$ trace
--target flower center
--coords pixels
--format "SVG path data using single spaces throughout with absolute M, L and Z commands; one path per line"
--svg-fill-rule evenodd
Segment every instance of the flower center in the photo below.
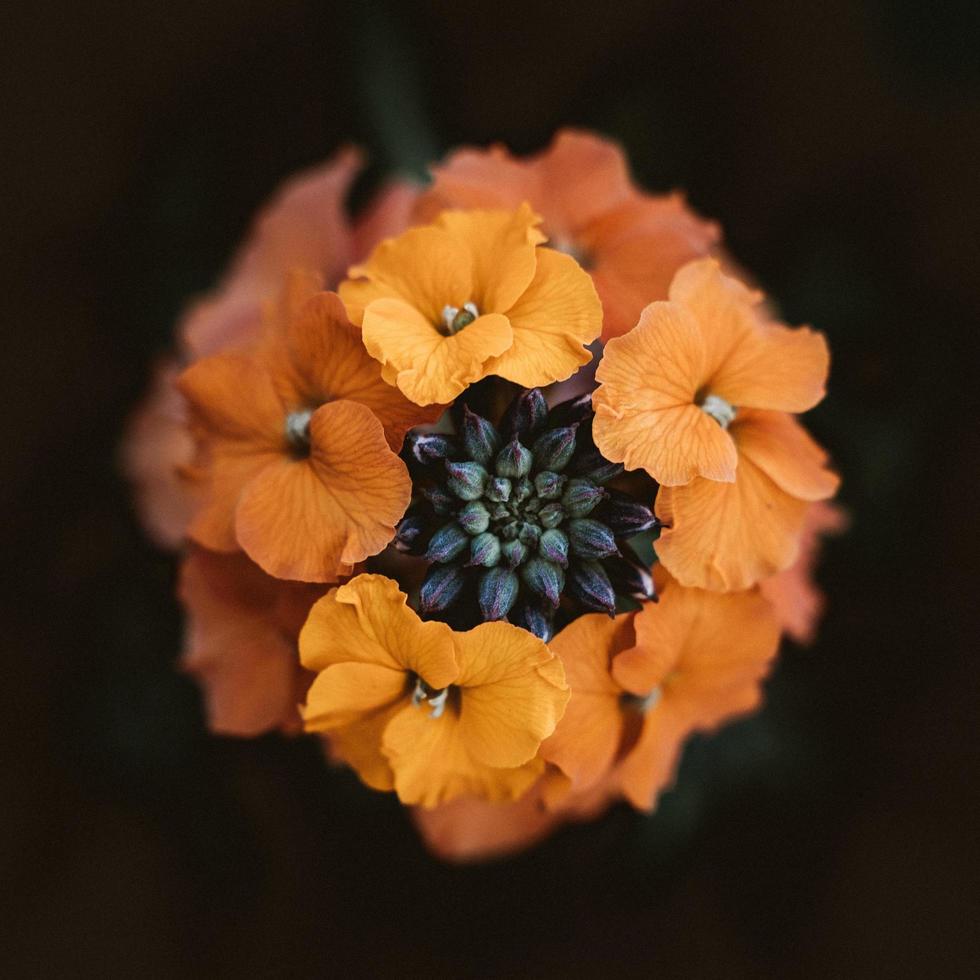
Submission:
M 442 316 L 446 331 L 450 336 L 457 333 L 476 320 L 481 314 L 475 302 L 470 301 L 463 304 L 462 308 L 448 305 L 443 308 Z
M 736 408 L 723 398 L 713 394 L 707 394 L 700 404 L 701 409 L 718 423 L 723 429 L 727 429 L 736 416 Z
M 413 706 L 418 707 L 424 702 L 431 706 L 430 718 L 440 718 L 445 710 L 449 697 L 451 688 L 447 687 L 440 690 L 433 689 L 422 677 L 417 677 L 411 698 Z
M 629 693 L 625 693 L 620 696 L 620 702 L 623 708 L 644 715 L 658 704 L 662 696 L 662 691 L 661 687 L 655 687 L 648 695 L 642 696 Z
M 300 410 L 288 414 L 285 421 L 285 432 L 287 440 L 291 448 L 297 455 L 304 456 L 308 454 L 310 449 L 310 421 L 313 414 L 312 410 Z

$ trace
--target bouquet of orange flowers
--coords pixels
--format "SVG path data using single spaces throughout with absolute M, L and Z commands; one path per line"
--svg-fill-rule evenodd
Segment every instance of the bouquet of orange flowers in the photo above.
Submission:
M 809 577 L 820 534 L 840 525 L 839 512 L 829 504 L 839 480 L 797 418 L 823 398 L 830 357 L 821 333 L 785 326 L 721 248 L 718 227 L 692 213 L 680 195 L 654 196 L 635 187 L 619 147 L 589 133 L 565 131 L 539 156 L 517 159 L 501 147 L 459 150 L 433 169 L 429 187 L 394 181 L 352 222 L 344 198 L 361 160 L 353 149 L 288 183 L 260 217 L 220 288 L 193 307 L 179 327 L 177 354 L 160 368 L 151 394 L 131 425 L 125 456 L 147 527 L 159 543 L 183 550 L 179 594 L 188 618 L 182 664 L 201 683 L 212 730 L 245 737 L 273 730 L 316 733 L 332 762 L 349 766 L 373 789 L 397 793 L 435 853 L 454 858 L 478 857 L 524 847 L 564 821 L 591 818 L 619 799 L 648 811 L 671 781 L 686 737 L 755 709 L 782 634 L 809 639 L 822 602 Z

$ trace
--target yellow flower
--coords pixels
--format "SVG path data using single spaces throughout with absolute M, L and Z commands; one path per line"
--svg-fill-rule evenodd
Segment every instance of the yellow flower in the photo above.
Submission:
M 545 239 L 537 227 L 541 220 L 526 203 L 513 211 L 444 211 L 432 225 L 412 229 L 379 245 L 363 265 L 353 266 L 339 291 L 353 322 L 361 325 L 365 347 L 382 365 L 383 378 L 417 404 L 448 403 L 470 384 L 488 375 L 497 375 L 529 388 L 566 379 L 591 358 L 585 346 L 599 335 L 602 320 L 601 305 L 589 275 L 570 256 L 540 246 Z
M 544 770 L 538 747 L 556 728 L 569 695 L 560 660 L 535 635 L 503 622 L 487 623 L 465 633 L 456 633 L 443 623 L 422 621 L 407 605 L 395 582 L 379 575 L 361 575 L 322 598 L 314 606 L 299 638 L 302 665 L 318 673 L 302 710 L 306 730 L 329 732 L 337 755 L 354 767 L 367 784 L 379 789 L 395 789 L 403 803 L 434 806 L 465 794 L 500 801 L 518 799 Z

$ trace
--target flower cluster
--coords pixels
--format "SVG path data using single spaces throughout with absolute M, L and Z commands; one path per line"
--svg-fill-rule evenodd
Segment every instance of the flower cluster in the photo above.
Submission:
M 317 733 L 332 761 L 352 767 L 369 787 L 398 794 L 436 854 L 464 860 L 525 847 L 565 821 L 590 818 L 618 799 L 648 811 L 672 780 L 686 738 L 756 708 L 782 634 L 810 640 L 822 602 L 809 577 L 821 535 L 842 526 L 830 502 L 839 481 L 797 417 L 823 398 L 830 358 L 822 334 L 778 323 L 763 296 L 734 275 L 716 226 L 694 215 L 679 195 L 651 195 L 634 186 L 619 148 L 592 134 L 566 130 L 538 157 L 514 158 L 502 147 L 460 150 L 435 167 L 426 189 L 394 181 L 352 222 L 344 198 L 361 161 L 352 149 L 290 183 L 263 213 L 221 287 L 192 308 L 126 440 L 124 458 L 147 528 L 161 545 L 183 548 L 179 595 L 188 615 L 183 665 L 202 684 L 211 729 L 241 736 L 273 730 Z

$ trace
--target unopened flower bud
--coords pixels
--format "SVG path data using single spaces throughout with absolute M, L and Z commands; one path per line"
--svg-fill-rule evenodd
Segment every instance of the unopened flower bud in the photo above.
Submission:
M 437 530 L 431 539 L 425 556 L 427 560 L 442 563 L 448 562 L 460 554 L 468 545 L 470 537 L 454 519 Z
M 613 534 L 607 526 L 591 518 L 572 519 L 567 526 L 567 531 L 572 552 L 579 558 L 592 559 L 599 559 L 617 553 L 618 549 Z
M 565 514 L 561 504 L 557 502 L 553 502 L 542 507 L 538 515 L 538 520 L 543 528 L 555 528 L 564 520 Z
M 567 589 L 569 594 L 587 608 L 613 615 L 615 610 L 615 593 L 607 573 L 597 561 L 576 561 L 569 567 Z
M 530 590 L 547 600 L 552 606 L 557 607 L 565 580 L 563 571 L 559 566 L 542 558 L 532 558 L 522 566 L 521 572 L 523 580 Z
M 410 458 L 423 465 L 427 465 L 440 462 L 444 460 L 458 458 L 459 454 L 459 449 L 454 439 L 446 435 L 438 433 L 410 432 L 405 441 L 405 451 Z
M 510 497 L 512 489 L 511 481 L 505 477 L 495 476 L 497 477 L 491 477 L 485 490 L 485 495 L 488 500 L 500 503 L 507 502 Z
M 457 520 L 467 533 L 473 535 L 481 534 L 488 529 L 490 521 L 490 513 L 487 508 L 482 502 L 477 500 L 468 503 L 460 509 L 457 515 Z
M 397 550 L 407 554 L 420 555 L 425 551 L 423 543 L 428 522 L 422 514 L 407 514 L 398 524 L 393 544 Z
M 481 611 L 485 620 L 494 621 L 504 618 L 516 601 L 519 589 L 519 581 L 517 575 L 508 568 L 498 567 L 488 571 L 481 576 L 478 587 L 478 599 Z
M 541 557 L 564 568 L 568 564 L 569 538 L 559 529 L 548 529 L 543 532 L 539 541 L 538 550 Z
M 540 526 L 530 521 L 526 521 L 521 527 L 517 539 L 530 548 L 536 548 L 538 544 L 542 534 Z
M 571 459 L 575 449 L 578 424 L 569 426 L 548 430 L 537 439 L 532 448 L 534 463 L 537 469 L 541 470 L 562 471 Z
M 634 556 L 634 554 L 609 557 L 603 565 L 616 592 L 641 600 L 656 600 L 657 596 L 653 577 L 649 569 Z
M 420 611 L 425 614 L 441 613 L 450 607 L 459 597 L 463 589 L 466 578 L 461 566 L 454 564 L 447 565 L 431 564 L 420 589 L 419 602 Z
M 528 554 L 528 548 L 519 538 L 504 543 L 501 548 L 501 556 L 504 562 L 511 568 L 515 568 L 520 565 L 524 561 Z
M 624 472 L 623 464 L 609 462 L 593 446 L 577 454 L 569 469 L 577 475 L 585 477 L 597 484 L 605 484 Z
M 608 491 L 610 495 L 608 500 L 604 502 L 597 516 L 618 536 L 630 536 L 651 529 L 660 523 L 650 508 L 617 491 Z
M 470 557 L 469 566 L 495 567 L 498 563 L 501 555 L 501 546 L 498 537 L 490 532 L 484 532 L 473 538 L 470 547 Z
M 546 469 L 534 476 L 534 484 L 538 497 L 547 500 L 553 500 L 559 498 L 562 494 L 567 478 Z
M 499 448 L 500 438 L 496 430 L 486 419 L 472 411 L 465 404 L 463 408 L 462 431 L 462 443 L 466 453 L 469 458 L 487 466 Z
M 529 450 L 514 437 L 498 454 L 495 461 L 495 471 L 498 476 L 510 478 L 518 478 L 526 476 L 530 471 L 532 463 L 532 456 Z
M 566 426 L 586 421 L 592 417 L 592 393 L 588 392 L 555 405 L 549 412 L 548 421 L 551 426 Z
M 468 501 L 476 500 L 482 496 L 490 476 L 481 464 L 474 462 L 460 462 L 446 461 L 446 469 L 448 474 L 447 485 L 452 492 L 460 499 Z
M 527 390 L 515 399 L 508 408 L 501 423 L 501 429 L 510 437 L 523 438 L 533 436 L 544 423 L 548 416 L 548 409 L 542 392 L 537 387 Z
M 607 491 L 590 480 L 582 477 L 575 477 L 570 480 L 562 496 L 562 503 L 568 515 L 575 518 L 587 516 L 603 499 L 606 495 Z
M 533 482 L 527 477 L 522 477 L 513 484 L 512 499 L 516 504 L 521 504 L 531 496 L 535 492 Z
M 440 487 L 426 487 L 422 492 L 432 505 L 437 515 L 443 516 L 452 513 L 458 502 L 457 500 Z
M 525 603 L 521 602 L 514 610 L 510 621 L 534 634 L 545 642 L 549 642 L 553 637 L 553 615 L 551 611 L 533 603 Z

